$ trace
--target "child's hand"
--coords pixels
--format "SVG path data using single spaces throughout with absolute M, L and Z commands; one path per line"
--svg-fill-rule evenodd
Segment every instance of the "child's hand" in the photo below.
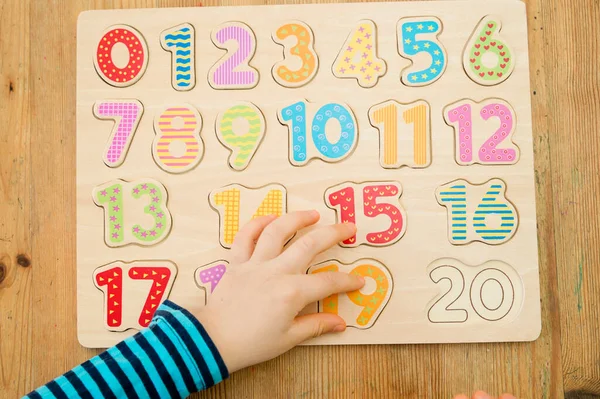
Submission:
M 329 272 L 307 275 L 306 271 L 315 256 L 355 234 L 357 228 L 352 224 L 338 224 L 317 228 L 300 238 L 284 251 L 283 246 L 298 230 L 316 223 L 320 217 L 317 211 L 304 211 L 287 214 L 278 218 L 268 216 L 254 219 L 238 232 L 231 250 L 231 264 L 206 306 L 195 315 L 204 326 L 219 350 L 230 372 L 274 358 L 306 340 L 326 333 L 344 331 L 346 324 L 338 315 L 325 313 L 297 316 L 304 307 L 330 295 L 360 289 L 364 284 L 364 278 L 338 272 Z

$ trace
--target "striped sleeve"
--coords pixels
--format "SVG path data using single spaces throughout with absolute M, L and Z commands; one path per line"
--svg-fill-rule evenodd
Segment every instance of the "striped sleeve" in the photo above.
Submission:
M 195 317 L 186 310 L 167 300 L 157 310 L 148 328 L 141 331 L 97 356 L 85 362 L 45 385 L 28 394 L 25 398 L 141 398 L 185 398 L 191 393 L 209 388 L 228 377 L 228 371 L 216 347 L 204 328 Z

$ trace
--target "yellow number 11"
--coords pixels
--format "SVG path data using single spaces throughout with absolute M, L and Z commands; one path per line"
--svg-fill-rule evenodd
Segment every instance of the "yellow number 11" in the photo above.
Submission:
M 408 104 L 401 104 L 394 100 L 390 100 L 374 106 L 369 111 L 369 118 L 372 125 L 379 130 L 381 136 L 380 141 L 380 163 L 383 168 L 399 168 L 403 166 L 408 166 L 412 168 L 425 168 L 431 164 L 430 115 L 430 108 L 428 102 L 420 101 Z M 398 124 L 400 111 L 402 114 L 402 119 L 404 123 Z

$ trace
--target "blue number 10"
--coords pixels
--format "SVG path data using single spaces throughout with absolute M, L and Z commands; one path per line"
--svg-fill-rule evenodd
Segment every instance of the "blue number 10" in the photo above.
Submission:
M 345 105 L 334 103 L 329 103 L 321 106 L 315 114 L 309 128 L 307 118 L 306 101 L 300 101 L 281 110 L 279 119 L 290 127 L 290 162 L 297 167 L 303 165 L 313 158 L 319 158 L 327 162 L 335 162 L 343 159 L 351 153 L 357 143 L 357 130 L 355 118 L 350 109 Z M 326 134 L 326 125 L 331 119 L 335 119 L 339 124 L 341 131 L 339 138 L 335 143 L 330 142 Z M 307 144 L 307 131 L 310 127 L 312 142 Z

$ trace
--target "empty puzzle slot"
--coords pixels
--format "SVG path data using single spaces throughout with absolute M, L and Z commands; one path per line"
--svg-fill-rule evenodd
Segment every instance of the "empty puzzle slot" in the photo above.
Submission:
M 509 322 L 517 316 L 520 311 L 524 296 L 522 279 L 512 266 L 500 261 L 489 261 L 477 266 L 469 266 L 456 259 L 444 258 L 432 262 L 428 267 L 428 271 L 431 281 L 439 286 L 440 293 L 428 305 L 427 317 L 431 323 L 468 323 L 496 322 L 500 321 Z

